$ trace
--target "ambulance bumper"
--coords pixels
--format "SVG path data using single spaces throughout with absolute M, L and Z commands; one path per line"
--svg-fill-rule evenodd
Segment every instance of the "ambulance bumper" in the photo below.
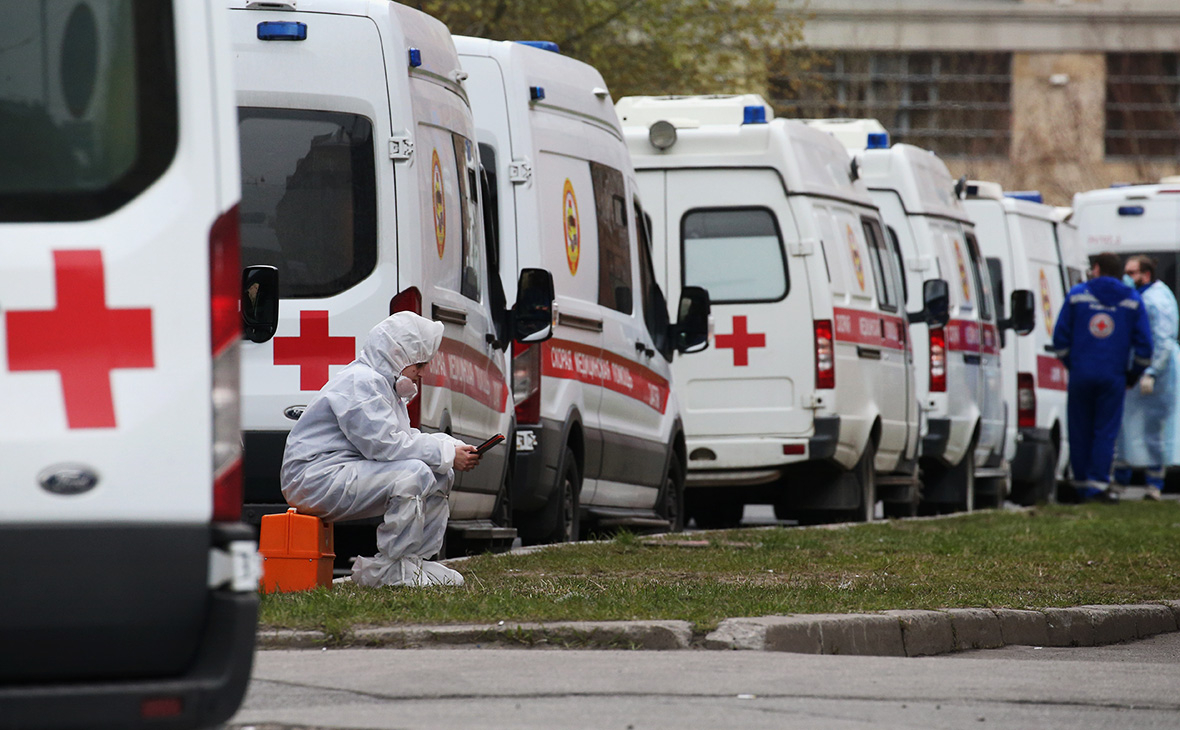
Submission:
M 516 451 L 511 499 L 513 509 L 525 512 L 531 512 L 544 508 L 556 486 L 558 468 L 564 442 L 563 423 L 543 418 L 540 426 L 516 426 Z
M 799 463 L 829 460 L 835 455 L 839 437 L 840 417 L 815 418 L 813 435 L 809 437 L 745 437 L 688 439 L 689 465 L 686 483 L 691 486 L 747 486 L 770 483 L 780 478 L 784 470 Z
M 929 458 L 940 459 L 944 458 L 950 438 L 951 430 L 951 419 L 932 418 L 927 420 L 928 428 L 927 434 L 922 438 L 921 457 L 925 459 Z
M 46 588 L 36 593 L 19 590 L 0 607 L 0 727 L 121 728 L 142 727 L 194 728 L 221 725 L 237 710 L 244 695 L 252 667 L 259 600 L 256 590 L 241 592 L 208 589 L 209 550 L 254 538 L 246 526 L 170 525 L 165 527 L 121 524 L 108 526 L 8 528 L 0 533 L 0 545 L 8 554 L 28 557 L 0 569 L 5 587 L 28 582 L 19 574 L 55 577 L 52 581 L 38 580 Z

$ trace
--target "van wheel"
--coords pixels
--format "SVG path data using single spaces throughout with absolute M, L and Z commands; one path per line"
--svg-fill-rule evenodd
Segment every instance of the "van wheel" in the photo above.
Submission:
M 518 515 L 518 533 L 524 545 L 570 542 L 576 541 L 580 533 L 580 499 L 581 479 L 575 455 L 572 449 L 567 447 L 562 458 L 562 465 L 556 487 L 545 506 L 537 512 L 526 515 Z
M 1030 506 L 1040 503 L 1048 503 L 1056 501 L 1056 469 L 1058 453 L 1055 445 L 1050 444 L 1040 471 L 1040 478 L 1036 480 L 1018 480 L 1014 478 L 1012 484 L 1012 501 L 1023 506 Z
M 682 532 L 685 525 L 685 512 L 684 479 L 683 470 L 677 457 L 673 456 L 671 463 L 658 499 L 657 512 L 660 517 L 668 521 L 670 532 Z
M 930 500 L 921 502 L 919 513 L 925 515 L 946 514 L 973 510 L 975 498 L 975 454 L 973 443 L 958 464 L 952 467 L 936 466 L 928 469 L 929 479 L 924 485 L 924 493 L 930 495 Z
M 871 438 L 866 445 L 861 457 L 853 467 L 852 474 L 857 484 L 861 502 L 858 508 L 842 512 L 840 517 L 845 520 L 855 522 L 871 522 L 875 516 L 876 493 L 876 474 L 874 465 L 876 448 Z

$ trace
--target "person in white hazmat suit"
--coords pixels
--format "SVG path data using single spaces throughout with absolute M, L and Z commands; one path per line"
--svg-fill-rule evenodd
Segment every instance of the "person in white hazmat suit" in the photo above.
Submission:
M 461 573 L 428 559 L 441 549 L 449 513 L 448 495 L 454 482 L 454 470 L 469 471 L 480 462 L 474 447 L 441 433 L 426 434 L 410 426 L 407 404 L 418 394 L 414 380 L 440 347 L 444 325 L 410 312 L 398 312 L 372 328 L 357 359 L 334 375 L 312 400 L 287 437 L 281 473 L 282 494 L 293 508 L 329 521 L 384 516 L 377 530 L 377 556 L 355 560 L 351 580 L 362 586 L 401 585 L 463 585 Z
M 1114 479 L 1121 487 L 1130 483 L 1132 468 L 1143 468 L 1146 474 L 1146 499 L 1159 501 L 1167 466 L 1176 461 L 1173 451 L 1176 426 L 1176 401 L 1180 394 L 1180 346 L 1177 341 L 1180 318 L 1176 298 L 1166 284 L 1155 279 L 1155 263 L 1150 257 L 1138 255 L 1129 258 L 1124 265 L 1125 283 L 1135 286 L 1145 304 L 1151 326 L 1154 346 L 1151 365 L 1147 368 L 1137 384 L 1132 385 L 1126 395 L 1122 425 L 1117 443 Z

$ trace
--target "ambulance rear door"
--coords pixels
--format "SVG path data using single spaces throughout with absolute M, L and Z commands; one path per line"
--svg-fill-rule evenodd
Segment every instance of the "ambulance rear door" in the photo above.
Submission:
M 814 387 L 814 329 L 807 276 L 801 257 L 788 255 L 788 248 L 801 240 L 779 176 L 773 169 L 739 169 L 672 169 L 661 173 L 665 182 L 663 223 L 667 236 L 656 230 L 655 239 L 668 241 L 666 260 L 671 302 L 683 285 L 702 286 L 710 293 L 715 334 L 708 350 L 673 361 L 674 380 L 681 395 L 686 431 L 694 438 L 725 436 L 810 436 L 814 413 L 806 407 Z M 782 450 L 757 461 L 769 464 L 782 459 Z

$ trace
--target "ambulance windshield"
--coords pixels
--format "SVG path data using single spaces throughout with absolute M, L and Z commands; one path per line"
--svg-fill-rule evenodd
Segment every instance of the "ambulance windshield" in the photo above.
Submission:
M 700 209 L 688 212 L 682 222 L 683 285 L 698 286 L 708 289 L 712 303 L 778 301 L 787 295 L 789 288 L 782 241 L 773 215 L 769 210 L 761 208 L 733 208 L 729 209 Z
M 241 234 L 242 265 L 246 266 L 262 264 L 278 267 L 281 298 L 327 297 L 357 284 L 375 268 L 377 254 L 375 169 L 371 122 L 363 117 L 343 113 L 281 109 L 241 108 L 239 114 L 242 171 Z
M 60 2 L 53 0 L 0 0 L 0 197 L 0 221 L 61 221 L 93 219 L 114 211 L 143 191 L 167 169 L 176 149 L 178 129 L 171 3 L 146 0 L 89 0 L 85 2 Z

